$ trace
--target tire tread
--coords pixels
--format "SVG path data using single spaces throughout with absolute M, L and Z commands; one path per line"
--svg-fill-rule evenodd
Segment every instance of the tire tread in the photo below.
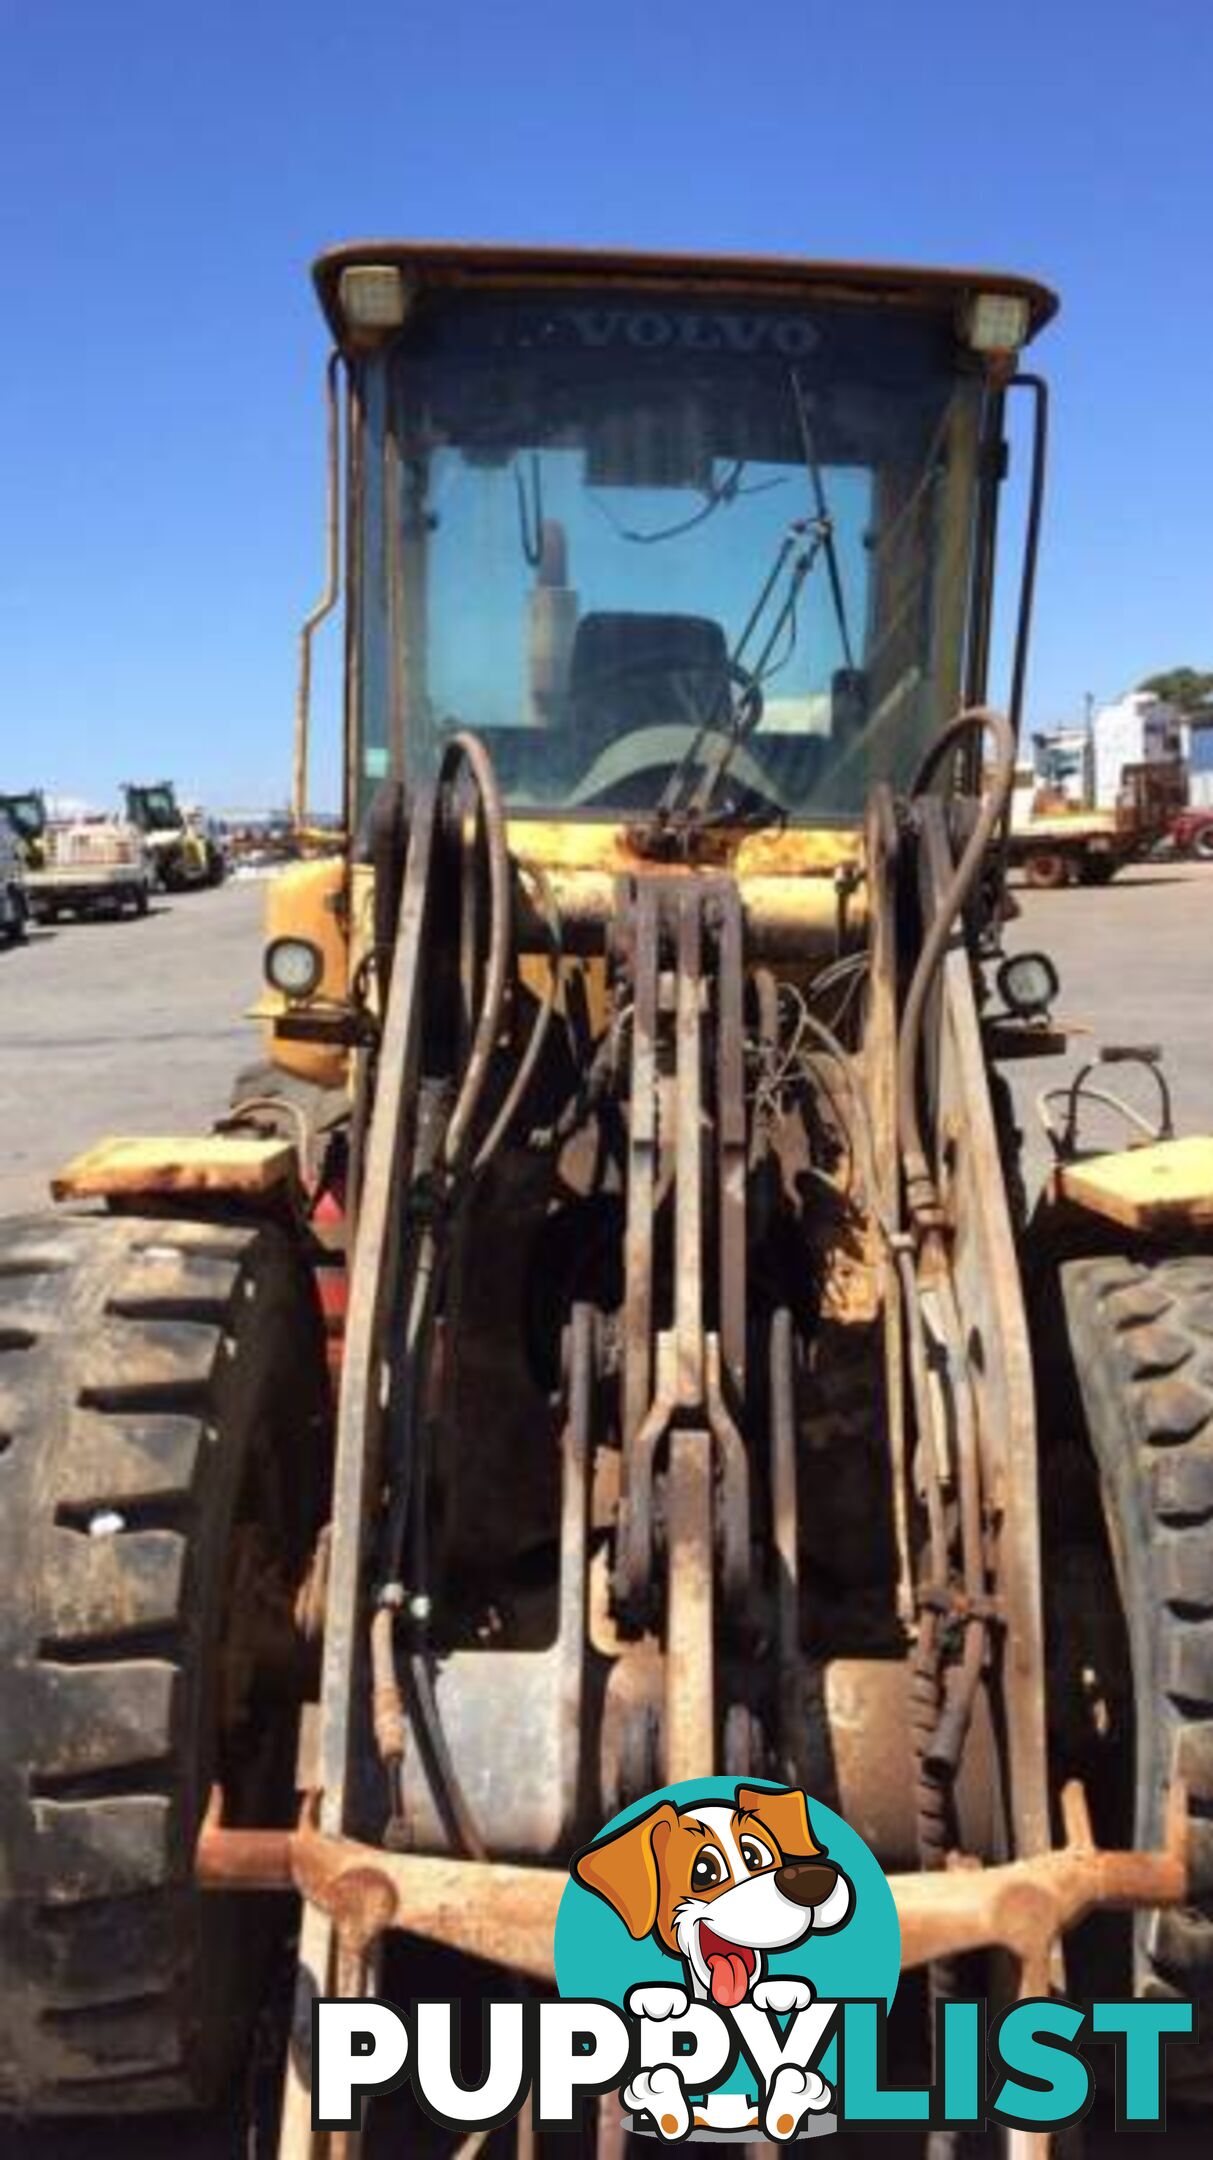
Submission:
M 258 1302 L 281 1245 L 264 1227 L 106 1217 L 64 1217 L 0 1225 L 0 1504 L 0 1691 L 0 1721 L 17 1742 L 0 1778 L 0 1986 L 9 2027 L 0 2046 L 0 2108 L 35 2114 L 152 2112 L 206 2101 L 226 2040 L 202 2044 L 207 2006 L 196 2000 L 200 1923 L 189 1879 L 199 1799 L 189 1735 L 198 1711 L 205 1606 L 211 1611 L 216 1497 L 238 1473 L 222 1459 L 222 1401 L 235 1399 L 231 1359 L 261 1334 Z M 310 1369 L 305 1338 L 299 1338 L 291 1381 Z M 311 1349 L 320 1372 L 323 1346 L 317 1317 Z
M 1157 1842 L 1166 1789 L 1174 1776 L 1184 1780 L 1189 1802 L 1191 1887 L 1189 1907 L 1139 1915 L 1136 1931 L 1136 1984 L 1143 1994 L 1213 1996 L 1213 1365 L 1209 1327 L 1213 1317 L 1213 1253 L 1082 1258 L 1062 1265 L 1062 1290 L 1078 1384 L 1109 1510 L 1117 1521 L 1127 1600 L 1139 1608 L 1126 1613 L 1134 1659 L 1138 1736 L 1138 1843 Z

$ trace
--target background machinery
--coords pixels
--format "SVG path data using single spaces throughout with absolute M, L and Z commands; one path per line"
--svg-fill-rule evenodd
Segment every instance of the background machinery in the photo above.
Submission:
M 133 824 L 121 818 L 63 804 L 49 805 L 40 789 L 0 797 L 0 811 L 16 835 L 24 857 L 26 912 L 36 921 L 52 923 L 64 915 L 86 917 L 101 914 L 147 914 L 152 871 L 141 835 Z
M 27 918 L 27 902 L 25 888 L 25 848 L 17 827 L 10 819 L 4 805 L 0 802 L 0 934 L 6 943 L 18 942 L 24 937 Z
M 1003 1063 L 1058 1049 L 1048 964 L 1000 952 L 1000 895 L 1043 473 L 1045 390 L 1018 355 L 1055 307 L 1043 287 L 1001 275 L 433 246 L 370 246 L 324 256 L 316 275 L 331 334 L 329 581 L 304 645 L 346 581 L 346 852 L 289 869 L 269 887 L 265 1063 L 214 1135 L 105 1142 L 60 1173 L 61 1211 L 6 1225 L 0 1238 L 0 1716 L 19 1740 L 0 1772 L 0 2095 L 26 2113 L 155 2111 L 233 2090 L 284 1922 L 248 1891 L 294 1886 L 303 1901 L 279 2143 L 284 2160 L 354 2148 L 312 2129 L 305 2036 L 314 1992 L 359 1993 L 397 1955 L 402 1998 L 436 1957 L 444 1991 L 551 1984 L 551 1922 L 570 1852 L 632 1797 L 713 1770 L 797 1781 L 844 1813 L 928 1915 L 931 1994 L 957 1985 L 959 1950 L 1009 1953 L 1009 1986 L 1046 1984 L 1071 1922 L 1114 1894 L 1139 1912 L 1096 1919 L 1103 1982 L 1205 1993 L 1210 1974 L 1212 1299 L 1209 1144 L 1171 1139 L 1165 1113 L 1144 1148 L 1091 1154 L 1084 1142 L 1116 1075 L 1091 1067 L 1057 1121 L 1051 1190 L 1028 1212 Z M 996 520 L 1008 412 L 1029 408 L 1029 525 L 1008 721 L 986 707 Z M 1030 1885 L 1028 1935 L 988 1918 L 1007 1863 Z M 979 1860 L 966 1926 L 949 1934 L 956 1850 Z M 299 823 L 307 811 L 307 697 L 297 753 Z M 596 2143 L 617 2154 L 624 2131 L 604 2105 Z M 1090 1843 L 1141 1850 L 1101 1873 Z M 1091 1934 L 1066 1940 L 1076 1992 Z M 922 1996 L 906 1990 L 901 2018 L 926 2033 Z M 1055 1900 L 1059 1864 L 1093 1888 Z
M 160 887 L 168 892 L 221 884 L 225 871 L 224 851 L 208 820 L 198 810 L 179 806 L 173 784 L 164 781 L 151 784 L 125 784 L 122 789 L 127 819 L 142 835 Z

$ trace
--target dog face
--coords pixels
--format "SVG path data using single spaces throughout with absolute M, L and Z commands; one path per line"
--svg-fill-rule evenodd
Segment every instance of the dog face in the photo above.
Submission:
M 740 2003 L 764 1971 L 764 1953 L 790 1948 L 814 1932 L 832 1932 L 848 1920 L 853 1900 L 852 1884 L 814 1839 L 803 1792 L 771 1792 L 739 1785 L 733 1806 L 711 1800 L 678 1809 L 668 1802 L 576 1855 L 572 1871 L 576 1879 L 611 1905 L 637 1941 L 650 1933 L 670 1955 L 683 1959 L 697 1994 L 727 2008 Z

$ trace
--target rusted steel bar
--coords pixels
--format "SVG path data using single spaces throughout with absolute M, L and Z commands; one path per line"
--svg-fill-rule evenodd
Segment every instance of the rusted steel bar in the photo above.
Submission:
M 888 1878 L 898 1909 L 903 1970 L 978 1949 L 1005 1947 L 1020 1964 L 1022 1994 L 1047 1993 L 1053 1950 L 1062 1936 L 1096 1908 L 1149 1908 L 1182 1903 L 1187 1893 L 1186 1819 L 1183 1787 L 1174 1785 L 1169 1798 L 1166 1845 L 1159 1851 L 1100 1851 L 1092 1845 L 1080 1787 L 1068 1787 L 1062 1801 L 1070 1841 L 1064 1847 L 989 1869 L 964 1865 Z
M 299 1829 L 270 1831 L 228 1830 L 209 1818 L 197 1846 L 197 1879 L 204 1888 L 248 1891 L 292 1887 L 331 1918 L 341 1946 L 362 1957 L 386 1930 L 394 1926 L 545 1981 L 552 1979 L 556 1911 L 569 1879 L 564 1870 L 458 1860 L 428 1855 L 399 1855 L 316 1829 L 313 1804 Z
M 298 1887 L 293 1867 L 292 1832 L 284 1830 L 251 1830 L 235 1828 L 204 1827 L 197 1845 L 196 1876 L 199 1886 L 206 1889 L 263 1891 L 294 1890 Z
M 407 1142 L 407 1116 L 419 1039 L 425 970 L 422 961 L 428 919 L 436 812 L 431 796 L 414 807 L 380 1063 L 380 1079 L 368 1144 L 358 1242 L 353 1258 L 340 1398 L 319 1732 L 326 1829 L 336 1834 L 343 1826 L 345 1786 L 354 1743 L 363 1569 L 379 1461 L 382 1418 L 382 1347 L 397 1251 L 399 1190 Z
M 678 1403 L 692 1410 L 702 1405 L 704 1393 L 704 1290 L 703 1267 L 704 1157 L 703 1120 L 703 1020 L 701 990 L 703 969 L 701 897 L 697 887 L 682 890 L 677 915 L 675 1165 L 675 1263 L 673 1332 L 676 1346 L 676 1383 Z
M 666 1499 L 668 1569 L 665 1710 L 663 1728 L 665 1781 L 671 1783 L 712 1773 L 716 1760 L 713 1605 L 714 1601 L 713 1473 L 711 1434 L 705 1430 L 677 1430 L 670 1436 Z
M 718 886 L 711 903 L 717 930 L 716 1036 L 719 1329 L 724 1366 L 737 1402 L 744 1403 L 746 1383 L 746 1242 L 747 1136 L 744 1057 L 743 948 L 740 897 L 736 883 Z
M 657 885 L 650 879 L 638 881 L 633 907 L 632 987 L 633 1005 L 627 1212 L 624 1256 L 627 1329 L 624 1351 L 623 1479 L 626 1492 L 631 1451 L 649 1409 L 652 1389 L 652 1345 L 651 1340 L 654 1196 L 656 1190 L 659 1141 L 657 1091 L 658 980 L 660 949 Z
M 293 1887 L 330 1917 L 344 1952 L 365 1959 L 382 1933 L 392 1925 L 546 1982 L 553 1978 L 553 1940 L 557 1911 L 569 1879 L 565 1870 L 394 1854 L 316 1829 L 314 1803 L 295 1832 L 221 1828 L 212 1807 L 198 1844 L 197 1877 L 203 1888 L 250 1891 Z M 1146 1908 L 1182 1904 L 1187 1894 L 1186 1795 L 1178 1783 L 1170 1789 L 1166 1844 L 1157 1851 L 1102 1851 L 1092 1845 L 1081 1787 L 1066 1787 L 1062 1805 L 1069 1841 L 1063 1848 L 987 1869 L 959 1858 L 944 1870 L 891 1875 L 888 1879 L 899 1915 L 903 1970 L 978 1949 L 1006 1948 L 1019 1962 L 1023 1993 L 1046 1992 L 1052 1953 L 1058 1939 L 1096 1908 Z
M 285 1829 L 250 1829 L 225 1826 L 222 1821 L 223 1795 L 221 1786 L 213 1786 L 195 1852 L 195 1877 L 199 1887 L 207 1889 L 264 1891 L 281 1890 L 293 1891 L 297 1887 L 292 1858 L 292 1832 Z

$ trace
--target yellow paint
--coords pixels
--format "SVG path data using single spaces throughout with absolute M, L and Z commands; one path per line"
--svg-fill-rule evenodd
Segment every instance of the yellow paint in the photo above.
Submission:
M 270 880 L 267 888 L 266 945 L 282 935 L 307 938 L 319 947 L 325 961 L 317 995 L 318 1004 L 340 1004 L 347 996 L 350 962 L 346 912 L 347 866 L 343 855 L 295 863 Z M 274 1026 L 274 1019 L 288 1009 L 285 999 L 267 987 L 254 1012 L 267 1021 L 268 1054 L 275 1066 L 326 1088 L 345 1086 L 349 1052 L 340 1045 L 281 1039 Z
M 297 1166 L 294 1144 L 284 1139 L 238 1135 L 105 1138 L 74 1159 L 50 1180 L 55 1200 L 189 1192 L 265 1194 L 295 1183 Z
M 349 866 L 349 943 L 348 966 L 350 979 L 374 945 L 374 905 L 375 873 L 370 863 L 356 862 Z M 372 1010 L 379 1011 L 379 985 L 375 974 L 370 972 L 367 979 L 367 1000 Z
M 593 1038 L 597 1040 L 605 1028 L 610 1014 L 610 1002 L 605 958 L 592 956 L 583 959 L 565 957 L 560 963 L 554 1010 L 563 1015 L 568 1011 L 570 984 L 574 976 L 580 977 L 588 1024 Z M 518 962 L 518 978 L 533 997 L 547 997 L 550 981 L 550 963 L 546 956 L 522 954 Z
M 837 875 L 862 871 L 862 834 L 851 828 L 722 831 L 713 837 L 714 859 L 694 867 L 675 864 L 661 867 L 672 877 L 728 872 L 739 880 L 747 920 L 753 927 L 777 926 L 792 946 L 832 938 L 838 922 Z M 350 977 L 372 945 L 374 877 L 370 867 L 333 856 L 294 864 L 274 878 L 267 887 L 266 943 L 286 934 L 311 939 L 324 954 L 324 971 L 316 996 L 317 1008 L 336 1007 L 347 997 Z M 597 821 L 511 819 L 509 843 L 516 861 L 536 863 L 547 872 L 561 917 L 568 925 L 609 923 L 616 904 L 615 880 L 655 868 L 629 844 L 626 828 Z M 267 986 L 251 1013 L 267 1023 L 268 1053 L 274 1065 L 322 1086 L 341 1087 L 348 1083 L 349 1053 L 339 1045 L 286 1040 L 273 1025 L 288 1008 L 285 1000 Z M 594 1034 L 606 1024 L 608 1002 L 604 961 L 598 956 L 562 964 L 560 1007 L 571 966 L 580 966 Z M 547 985 L 547 960 L 539 954 L 520 958 L 521 978 L 536 995 Z M 862 883 L 847 899 L 848 922 L 857 929 L 867 914 Z M 373 976 L 367 991 L 374 1004 Z
M 782 877 L 831 876 L 841 868 L 863 865 L 862 833 L 849 827 L 800 830 L 722 828 L 712 837 L 720 852 L 713 851 L 712 862 L 744 881 L 751 876 Z M 549 870 L 597 871 L 617 875 L 653 868 L 652 863 L 629 845 L 626 828 L 595 821 L 511 819 L 509 826 L 510 849 L 520 858 L 536 862 Z M 706 860 L 699 868 L 710 869 L 712 863 Z
M 1190 1136 L 1060 1166 L 1055 1175 L 1056 1189 L 1064 1200 L 1137 1231 L 1165 1227 L 1213 1225 L 1213 1136 Z
M 790 954 L 833 938 L 838 923 L 840 878 L 861 880 L 847 896 L 847 921 L 856 930 L 866 919 L 862 837 L 858 831 L 834 828 L 811 831 L 722 831 L 713 838 L 719 854 L 693 866 L 676 863 L 656 865 L 629 846 L 626 828 L 588 822 L 512 820 L 509 829 L 510 848 L 519 861 L 535 863 L 546 872 L 560 916 L 567 926 L 609 923 L 617 905 L 616 880 L 659 869 L 672 878 L 728 873 L 737 879 L 748 927 L 771 934 Z

